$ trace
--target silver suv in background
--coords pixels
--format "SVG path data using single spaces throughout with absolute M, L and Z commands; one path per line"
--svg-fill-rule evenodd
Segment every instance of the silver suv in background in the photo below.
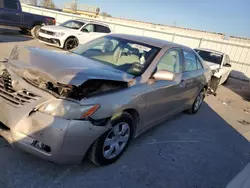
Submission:
M 0 134 L 11 144 L 25 151 L 50 161 L 61 163 L 80 163 L 87 152 L 90 159 L 97 165 L 106 165 L 114 162 L 123 154 L 132 139 L 136 137 L 153 126 L 177 113 L 184 111 L 194 115 L 199 109 L 202 103 L 211 78 L 210 70 L 199 56 L 190 48 L 162 40 L 138 36 L 117 34 L 112 34 L 89 42 L 69 52 L 57 52 L 31 47 L 18 49 L 16 46 L 13 50 L 7 63 L 0 63 L 0 103 L 1 107 L 0 112 Z

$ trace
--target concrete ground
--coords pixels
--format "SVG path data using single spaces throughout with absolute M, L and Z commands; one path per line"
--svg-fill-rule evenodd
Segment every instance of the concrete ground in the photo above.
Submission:
M 104 167 L 96 167 L 86 159 L 82 165 L 59 165 L 44 161 L 31 155 L 10 147 L 1 137 L 0 140 L 0 188 L 42 187 L 65 188 L 69 187 L 118 188 L 128 187 L 142 188 L 146 187 L 155 188 L 224 188 L 234 176 L 240 172 L 250 160 L 250 84 L 233 79 L 229 79 L 228 84 L 219 88 L 217 97 L 211 96 L 207 97 L 201 109 L 197 114 L 192 116 L 184 113 L 182 113 L 154 128 L 133 141 L 128 149 L 116 164 Z M 15 32 L 10 33 L 5 31 L 0 32 L 0 60 L 8 56 L 12 47 L 16 45 L 28 45 L 48 48 L 30 37 L 22 36 Z

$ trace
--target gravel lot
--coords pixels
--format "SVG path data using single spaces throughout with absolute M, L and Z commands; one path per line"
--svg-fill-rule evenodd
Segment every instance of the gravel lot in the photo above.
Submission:
M 145 187 L 158 188 L 223 188 L 250 160 L 250 84 L 236 80 L 230 79 L 228 84 L 219 88 L 217 97 L 212 96 L 208 96 L 202 108 L 196 115 L 192 116 L 182 113 L 176 116 L 170 120 L 152 129 L 132 142 L 126 153 L 115 164 L 104 167 L 96 167 L 86 159 L 82 165 L 68 166 L 70 165 L 58 165 L 44 161 L 11 147 L 0 137 L 0 188 L 41 187 L 65 188 L 69 187 L 118 188 L 140 188 Z M 14 31 L 0 30 L 0 61 L 8 56 L 12 47 L 16 45 L 27 45 L 36 46 L 44 48 L 48 47 L 29 37 L 20 35 Z

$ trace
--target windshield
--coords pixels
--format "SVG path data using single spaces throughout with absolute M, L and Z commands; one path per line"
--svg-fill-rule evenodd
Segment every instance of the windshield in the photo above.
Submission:
M 119 70 L 126 72 L 135 76 L 141 75 L 156 55 L 160 49 L 156 47 L 151 46 L 115 37 L 107 36 L 100 38 L 80 46 L 72 51 L 72 53 L 78 54 L 85 57 L 95 60 L 113 67 Z
M 80 21 L 72 20 L 68 20 L 70 21 L 67 21 L 61 24 L 60 26 L 62 26 L 68 28 L 74 29 L 77 30 L 81 28 L 85 23 Z
M 195 50 L 200 56 L 204 61 L 213 62 L 211 63 L 221 64 L 223 58 L 223 54 L 222 56 L 221 54 L 212 52 L 206 51 L 195 49 Z

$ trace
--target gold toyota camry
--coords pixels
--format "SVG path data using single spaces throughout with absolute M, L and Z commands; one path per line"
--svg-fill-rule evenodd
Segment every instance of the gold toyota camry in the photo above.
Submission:
M 151 127 L 179 112 L 186 111 L 191 114 L 195 114 L 201 106 L 211 78 L 211 71 L 195 51 L 188 47 L 162 40 L 139 36 L 118 34 L 112 34 L 91 41 L 68 52 L 58 52 L 32 47 L 14 48 L 7 61 L 0 64 L 0 135 L 6 139 L 13 146 L 49 161 L 60 163 L 80 163 L 86 154 L 96 165 L 105 165 L 113 163 L 122 155 L 129 145 L 130 141 Z

